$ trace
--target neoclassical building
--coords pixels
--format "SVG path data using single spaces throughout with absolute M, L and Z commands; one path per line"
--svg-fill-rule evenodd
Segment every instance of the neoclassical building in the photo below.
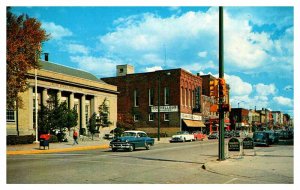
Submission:
M 113 123 L 108 127 L 100 128 L 100 135 L 108 132 L 116 127 L 117 115 L 117 96 L 118 92 L 116 86 L 108 84 L 89 73 L 84 71 L 56 64 L 46 61 L 40 61 L 41 69 L 37 70 L 37 80 L 35 78 L 35 70 L 30 71 L 28 74 L 28 81 L 29 87 L 27 91 L 21 94 L 24 104 L 22 109 L 14 110 L 7 110 L 6 118 L 7 124 L 7 135 L 31 135 L 31 134 L 35 135 L 35 98 L 37 95 L 38 109 L 43 105 L 47 106 L 51 96 L 61 102 L 65 101 L 70 109 L 75 108 L 78 114 L 78 124 L 76 128 L 79 131 L 86 130 L 89 118 L 94 112 L 98 113 L 98 108 L 104 101 L 109 108 L 109 120 Z M 37 94 L 35 94 L 35 90 L 36 82 L 37 82 Z

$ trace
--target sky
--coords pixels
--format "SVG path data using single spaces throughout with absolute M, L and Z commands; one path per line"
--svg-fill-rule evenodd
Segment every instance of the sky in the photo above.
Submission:
M 147 72 L 164 69 L 182 68 L 194 74 L 211 74 L 218 77 L 218 7 L 189 6 L 179 7 L 147 6 L 133 7 L 129 6 L 75 7 L 54 6 L 32 7 L 17 6 L 11 10 L 18 15 L 24 13 L 31 17 L 37 18 L 42 24 L 42 26 L 52 38 L 44 43 L 42 49 L 49 54 L 49 61 L 90 72 L 99 78 L 116 76 L 116 65 L 125 64 L 134 65 L 136 73 Z M 294 8 L 288 6 L 280 7 L 262 6 L 258 7 L 236 6 L 234 7 L 224 7 L 224 64 L 225 80 L 230 86 L 230 99 L 231 107 L 237 107 L 249 109 L 260 109 L 265 108 L 290 114 L 293 118 L 294 100 Z

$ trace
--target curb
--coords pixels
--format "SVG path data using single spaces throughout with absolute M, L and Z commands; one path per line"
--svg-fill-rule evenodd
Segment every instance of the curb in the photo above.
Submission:
M 9 155 L 14 155 L 31 154 L 45 154 L 49 153 L 66 152 L 74 151 L 85 150 L 103 149 L 109 148 L 109 145 L 97 145 L 93 146 L 83 146 L 79 147 L 65 148 L 54 149 L 50 149 L 42 150 L 44 149 L 36 150 L 28 150 L 10 151 L 6 151 L 6 154 Z

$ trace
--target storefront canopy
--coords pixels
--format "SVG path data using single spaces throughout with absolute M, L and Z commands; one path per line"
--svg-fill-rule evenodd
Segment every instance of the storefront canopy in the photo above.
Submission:
M 206 127 L 202 121 L 190 120 L 183 120 L 187 127 Z

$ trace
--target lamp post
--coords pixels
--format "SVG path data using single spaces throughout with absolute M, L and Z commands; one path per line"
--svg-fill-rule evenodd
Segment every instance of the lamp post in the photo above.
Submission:
M 158 74 L 158 133 L 157 136 L 159 142 L 160 140 L 160 88 L 161 78 L 159 72 Z
M 38 105 L 37 96 L 38 96 L 37 93 L 37 69 L 35 69 L 35 128 L 36 138 L 35 142 L 38 142 L 38 112 L 37 114 L 38 109 Z
M 158 129 L 157 134 L 158 132 L 157 136 L 159 142 L 160 140 L 160 99 L 161 83 L 161 75 L 158 71 Z M 169 75 L 168 76 L 172 74 L 170 72 L 166 72 L 168 73 L 165 73 L 165 75 Z

